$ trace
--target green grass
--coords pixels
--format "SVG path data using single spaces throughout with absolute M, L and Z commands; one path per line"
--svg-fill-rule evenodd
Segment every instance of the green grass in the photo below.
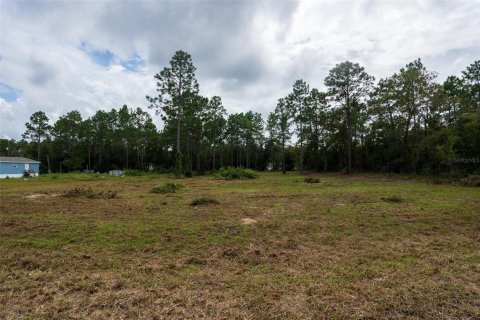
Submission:
M 305 176 L 293 174 L 262 173 L 258 179 L 224 181 L 209 177 L 182 179 L 183 188 L 173 193 L 160 194 L 150 193 L 153 186 L 176 182 L 170 176 L 153 174 L 121 178 L 73 173 L 26 180 L 14 179 L 0 181 L 0 317 L 44 319 L 76 317 L 85 318 L 164 318 L 331 319 L 358 319 L 479 318 L 480 274 L 480 189 L 459 186 L 428 184 L 421 180 L 375 175 L 307 175 L 320 179 L 319 183 L 304 183 Z M 117 199 L 77 197 L 67 199 L 61 195 L 75 188 L 117 192 Z M 191 206 L 198 198 L 215 199 L 218 204 Z M 256 219 L 257 223 L 248 225 L 241 223 L 244 218 Z

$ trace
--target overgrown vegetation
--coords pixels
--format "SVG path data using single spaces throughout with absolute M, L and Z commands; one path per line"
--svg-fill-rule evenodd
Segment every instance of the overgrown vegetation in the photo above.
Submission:
M 152 193 L 161 193 L 159 194 L 168 193 L 174 193 L 180 189 L 183 188 L 183 185 L 176 183 L 169 182 L 162 185 L 153 187 L 151 190 Z
M 118 198 L 118 192 L 116 191 L 109 190 L 105 191 L 101 190 L 102 191 L 96 191 L 94 190 L 90 187 L 84 188 L 86 187 L 76 187 L 66 191 L 63 193 L 63 197 L 72 198 L 83 197 L 88 198 L 92 198 L 113 199 Z
M 256 171 L 239 167 L 234 167 L 231 166 L 227 167 L 223 167 L 218 170 L 215 174 L 215 177 L 221 179 L 229 180 L 236 179 L 254 179 L 258 178 L 259 174 Z

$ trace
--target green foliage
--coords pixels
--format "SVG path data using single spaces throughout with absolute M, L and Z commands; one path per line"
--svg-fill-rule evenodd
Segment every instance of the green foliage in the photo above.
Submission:
M 183 185 L 175 183 L 165 183 L 164 185 L 160 186 L 156 186 L 151 189 L 151 192 L 154 193 L 164 194 L 165 193 L 174 193 L 180 189 L 183 188 Z
M 126 173 L 128 177 L 141 175 L 152 166 L 161 172 L 174 172 L 176 178 L 213 171 L 220 167 L 230 166 L 252 168 L 256 170 L 303 170 L 360 172 L 365 171 L 390 172 L 436 176 L 447 174 L 450 179 L 459 179 L 469 174 L 477 174 L 480 149 L 480 61 L 475 61 L 458 76 L 450 76 L 442 83 L 438 83 L 435 72 L 427 70 L 420 59 L 412 61 L 390 76 L 380 80 L 371 91 L 373 78 L 359 65 L 348 61 L 336 65 L 329 73 L 324 82 L 329 91 L 321 92 L 302 80 L 296 80 L 289 95 L 280 99 L 274 111 L 269 114 L 265 124 L 260 113 L 249 111 L 228 115 L 219 95 L 208 98 L 200 95 L 191 56 L 187 52 L 177 51 L 169 65 L 156 75 L 158 96 L 146 98 L 164 121 L 164 128 L 159 132 L 148 113 L 139 108 L 131 108 L 125 105 L 117 109 L 100 110 L 85 120 L 78 110 L 74 110 L 62 115 L 51 127 L 47 115 L 42 111 L 32 113 L 22 140 L 0 139 L 0 155 L 32 158 L 41 160 L 42 180 L 46 171 L 62 173 L 61 177 L 50 176 L 46 179 L 71 179 L 84 180 L 107 177 L 99 176 L 62 175 L 66 172 L 89 170 L 100 172 L 121 168 L 140 170 Z
M 37 147 L 37 160 L 40 161 L 41 149 L 42 142 L 50 136 L 51 131 L 52 127 L 49 123 L 49 119 L 43 111 L 38 111 L 33 113 L 30 118 L 30 122 L 25 123 L 26 130 L 22 137 L 25 139 L 30 139 L 31 141 L 36 143 Z
M 150 108 L 156 109 L 157 112 L 162 114 L 162 118 L 166 127 L 175 128 L 176 143 L 175 166 L 175 175 L 178 179 L 183 172 L 181 155 L 183 150 L 181 146 L 182 135 L 182 121 L 188 120 L 190 126 L 199 118 L 195 116 L 195 108 L 201 100 L 198 94 L 198 83 L 195 77 L 195 68 L 190 54 L 184 51 L 178 50 L 174 55 L 170 61 L 170 66 L 166 67 L 155 76 L 157 87 L 158 96 L 154 97 L 147 96 L 146 98 L 150 103 Z
M 219 204 L 219 202 L 215 199 L 211 197 L 205 196 L 198 198 L 193 200 L 190 205 L 193 206 L 206 205 L 215 204 Z
M 228 180 L 237 179 L 253 179 L 258 178 L 259 174 L 255 171 L 250 169 L 238 168 L 231 166 L 227 167 L 223 167 L 218 170 L 215 175 L 216 178 Z
M 357 131 L 358 125 L 362 120 L 366 120 L 362 116 L 365 106 L 362 102 L 370 92 L 373 85 L 374 77 L 370 76 L 360 64 L 347 61 L 336 65 L 325 79 L 325 84 L 328 88 L 328 95 L 337 103 L 337 107 L 341 112 L 342 121 L 338 124 L 344 127 L 345 137 L 348 162 L 347 167 L 348 173 L 352 172 L 353 137 Z
M 461 179 L 461 184 L 465 186 L 474 187 L 480 187 L 480 175 L 469 175 L 469 176 L 463 179 Z

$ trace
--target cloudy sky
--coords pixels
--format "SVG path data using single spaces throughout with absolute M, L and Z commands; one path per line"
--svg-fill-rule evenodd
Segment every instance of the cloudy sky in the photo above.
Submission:
M 134 107 L 147 107 L 145 96 L 155 93 L 154 74 L 166 66 L 175 51 L 181 49 L 191 53 L 202 94 L 206 96 L 220 95 L 229 112 L 254 110 L 266 115 L 274 108 L 278 98 L 287 95 L 295 79 L 304 78 L 312 87 L 323 88 L 323 81 L 329 70 L 337 63 L 348 60 L 360 63 L 377 79 L 388 76 L 412 60 L 421 57 L 428 69 L 438 72 L 440 81 L 452 74 L 458 74 L 480 56 L 480 0 L 451 1 L 207 1 L 17 1 L 0 0 L 0 137 L 18 139 L 24 131 L 24 124 L 34 111 L 43 110 L 52 121 L 75 108 L 85 117 L 91 116 L 96 110 L 116 108 L 124 104 Z

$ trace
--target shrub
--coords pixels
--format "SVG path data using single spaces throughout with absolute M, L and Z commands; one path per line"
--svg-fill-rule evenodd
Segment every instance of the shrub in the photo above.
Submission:
M 254 179 L 258 177 L 259 176 L 257 172 L 251 169 L 237 168 L 231 166 L 227 167 L 221 167 L 215 175 L 216 178 L 228 180 L 237 179 Z
M 460 182 L 463 186 L 476 187 L 480 187 L 480 175 L 470 175 L 463 179 L 462 178 Z
M 401 203 L 405 201 L 404 199 L 398 196 L 391 196 L 387 197 L 383 197 L 380 199 L 386 202 L 397 203 Z
M 160 194 L 167 193 L 173 193 L 182 188 L 183 188 L 183 186 L 179 184 L 175 183 L 165 183 L 164 185 L 160 186 L 156 186 L 151 189 L 151 192 L 154 193 L 162 193 Z
M 219 204 L 219 202 L 213 198 L 204 196 L 193 200 L 191 203 L 192 206 L 205 205 L 215 204 Z

